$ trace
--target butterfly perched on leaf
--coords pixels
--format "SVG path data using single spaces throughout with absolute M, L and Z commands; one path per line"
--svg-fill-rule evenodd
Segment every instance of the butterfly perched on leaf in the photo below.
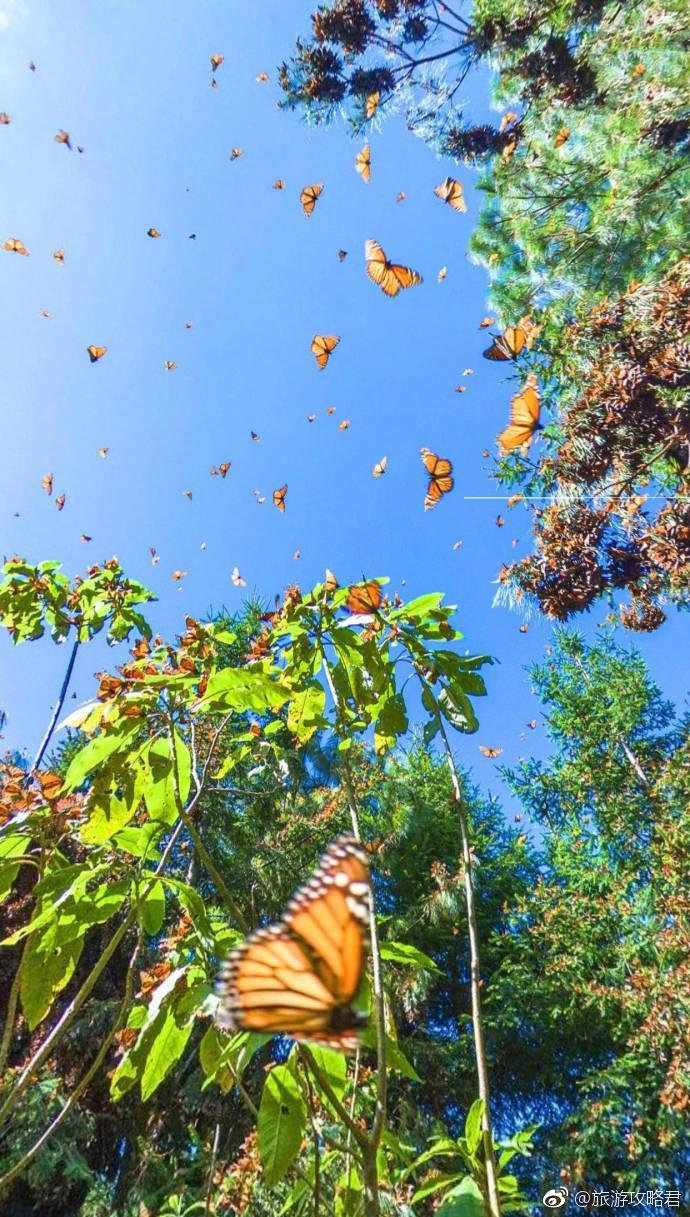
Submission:
M 323 191 L 324 187 L 324 183 L 314 183 L 303 188 L 300 193 L 300 202 L 303 208 L 305 216 L 308 218 L 312 215 L 318 199 Z
M 452 177 L 446 177 L 445 181 L 436 187 L 434 190 L 435 195 L 454 210 L 463 213 L 467 211 L 462 184 Z
M 486 757 L 490 759 L 494 759 L 503 753 L 503 748 L 487 747 L 479 744 L 479 751 Z
M 29 252 L 22 241 L 18 238 L 8 237 L 1 247 L 6 251 L 18 253 L 23 256 L 29 256 Z
M 69 134 L 64 130 L 60 129 L 54 137 L 55 142 L 63 144 L 69 149 L 71 150 L 72 147 Z
M 396 296 L 400 290 L 409 288 L 422 282 L 422 276 L 404 265 L 390 262 L 380 244 L 374 240 L 368 239 L 365 244 L 366 271 L 369 277 L 387 296 L 392 297 Z
M 450 493 L 454 486 L 454 480 L 452 476 L 452 464 L 450 460 L 439 457 L 427 448 L 421 448 L 420 453 L 424 466 L 430 477 L 424 503 L 424 511 L 433 509 L 445 494 Z
M 323 370 L 326 366 L 332 353 L 340 342 L 340 337 L 335 335 L 315 335 L 311 344 L 311 352 L 315 356 L 317 364 L 320 370 Z
M 94 363 L 100 360 L 107 352 L 107 347 L 103 346 L 103 347 L 91 345 L 86 348 L 91 362 Z
M 357 585 L 351 585 L 344 606 L 352 613 L 360 615 L 371 614 L 377 611 L 380 607 L 382 599 L 382 589 L 380 584 L 373 580 Z
M 273 491 L 272 498 L 274 506 L 278 508 L 279 511 L 284 512 L 286 508 L 285 500 L 288 488 L 286 484 L 281 487 Z
M 224 961 L 216 987 L 219 1003 L 215 1017 L 217 1025 L 228 1032 L 243 1030 L 288 1035 L 297 1040 L 316 1042 L 346 1052 L 354 1051 L 367 1017 L 352 1006 L 363 978 L 371 903 L 371 891 L 366 855 L 354 838 L 342 836 L 328 848 L 309 882 L 296 893 L 279 922 L 255 931 Z
M 535 431 L 540 430 L 540 399 L 536 377 L 530 374 L 522 391 L 511 399 L 510 424 L 498 435 L 498 442 L 505 453 L 530 444 Z
M 363 147 L 361 151 L 357 153 L 355 160 L 355 166 L 356 170 L 361 176 L 363 181 L 367 184 L 370 180 L 371 172 L 371 158 L 370 147 L 368 144 Z
M 231 576 L 231 580 L 234 586 L 241 587 L 246 586 L 246 581 L 240 573 L 239 569 L 236 565 L 232 571 Z
M 525 346 L 527 339 L 527 331 L 521 326 L 508 326 L 501 335 L 495 337 L 490 347 L 482 353 L 484 358 L 493 361 L 502 361 L 515 359 Z

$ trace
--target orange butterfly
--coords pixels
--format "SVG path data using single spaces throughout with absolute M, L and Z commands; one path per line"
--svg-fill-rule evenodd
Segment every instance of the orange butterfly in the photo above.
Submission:
M 275 180 L 273 186 L 274 190 L 278 190 L 279 191 L 284 189 L 285 185 L 285 181 L 279 178 Z
M 346 608 L 353 614 L 371 614 L 377 611 L 380 607 L 382 599 L 382 589 L 380 584 L 374 580 L 358 585 L 351 586 L 345 603 Z
M 234 161 L 243 155 L 243 149 L 240 147 L 235 147 L 231 150 L 230 157 L 231 161 Z
M 175 570 L 172 574 L 173 581 L 178 582 L 186 576 L 188 572 L 181 570 Z
M 380 461 L 375 464 L 372 470 L 372 476 L 375 478 L 379 478 L 384 475 L 387 467 L 387 458 L 385 455 Z
M 56 262 L 60 264 L 64 264 L 64 250 L 61 248 L 54 252 L 53 257 Z
M 467 211 L 462 184 L 452 177 L 447 177 L 444 182 L 434 189 L 435 195 L 455 210 L 463 213 Z
M 100 347 L 92 345 L 87 347 L 87 351 L 91 362 L 94 363 L 101 359 L 107 351 L 107 347 Z
M 345 418 L 339 425 L 339 431 L 343 432 L 350 428 L 350 420 Z
M 380 91 L 376 91 L 366 97 L 365 108 L 366 117 L 369 121 L 374 116 L 378 107 L 380 100 Z
M 177 366 L 175 362 L 167 359 L 164 363 L 164 369 L 169 371 L 170 370 L 176 370 Z
M 421 455 L 423 463 L 430 477 L 426 495 L 424 501 L 424 511 L 433 509 L 444 495 L 451 492 L 454 486 L 454 480 L 451 475 L 453 466 L 450 460 L 439 457 L 426 448 L 421 448 Z
M 309 218 L 313 213 L 316 203 L 324 188 L 323 183 L 317 183 L 306 186 L 300 193 L 300 202 L 303 208 L 305 216 Z
M 212 72 L 214 72 L 223 64 L 224 60 L 224 55 L 217 53 L 210 55 L 210 61 L 212 69 Z
M 269 81 L 269 77 L 267 73 L 262 71 L 257 74 L 256 79 L 257 83 L 266 83 Z
M 367 144 L 357 155 L 355 161 L 356 170 L 361 176 L 364 182 L 367 183 L 370 181 L 371 169 L 371 159 L 370 146 Z
M 371 892 L 366 854 L 354 838 L 342 836 L 328 848 L 309 882 L 296 893 L 279 923 L 256 930 L 224 962 L 217 984 L 219 1003 L 215 1022 L 225 1031 L 245 1030 L 286 1034 L 298 1040 L 314 1041 L 347 1052 L 356 1050 L 359 1031 L 368 1019 L 352 1006 L 363 977 L 371 902 Z
M 0 112 L 0 124 L 5 125 L 9 125 L 11 121 L 11 117 L 5 112 Z
M 49 495 L 51 495 L 53 490 L 54 476 L 52 472 L 43 476 L 41 480 L 42 489 Z
M 502 361 L 514 359 L 520 354 L 527 341 L 527 331 L 521 326 L 510 326 L 505 329 L 503 334 L 494 338 L 492 345 L 483 352 L 483 357 L 493 361 Z
M 479 750 L 484 756 L 490 759 L 494 759 L 502 753 L 503 749 L 501 748 L 487 747 L 480 744 Z
M 311 352 L 315 356 L 317 364 L 320 370 L 323 370 L 326 366 L 332 353 L 340 342 L 340 337 L 335 335 L 315 335 L 311 344 Z
M 395 297 L 399 291 L 421 283 L 423 277 L 408 267 L 390 262 L 381 246 L 374 240 L 366 240 L 365 247 L 366 270 L 369 277 L 388 297 Z
M 281 512 L 285 512 L 285 502 L 287 490 L 288 488 L 286 484 L 281 487 L 273 491 L 272 499 L 274 506 L 278 508 Z
M 58 511 L 62 511 L 64 507 L 66 501 L 66 497 L 64 493 L 56 497 L 55 501 L 55 505 Z
M 160 231 L 153 227 L 152 227 L 147 230 L 147 235 L 151 238 L 160 238 L 162 234 Z
M 2 247 L 4 250 L 17 253 L 24 256 L 29 256 L 29 252 L 22 241 L 16 238 L 10 237 L 4 243 Z
M 71 150 L 72 146 L 70 140 L 69 134 L 61 128 L 54 138 L 55 142 L 64 144 L 67 148 Z
M 521 447 L 529 445 L 535 431 L 540 430 L 540 400 L 536 377 L 531 374 L 527 379 L 524 389 L 512 398 L 510 412 L 510 423 L 498 437 L 498 442 L 505 453 Z

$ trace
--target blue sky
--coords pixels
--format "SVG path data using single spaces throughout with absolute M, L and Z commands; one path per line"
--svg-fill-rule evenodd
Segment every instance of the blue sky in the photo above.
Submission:
M 13 120 L 0 128 L 1 242 L 11 235 L 25 242 L 30 258 L 0 251 L 4 421 L 0 468 L 2 553 L 59 558 L 71 575 L 114 554 L 159 596 L 148 615 L 168 637 L 181 629 L 184 614 L 240 605 L 242 593 L 229 582 L 233 565 L 267 601 L 292 581 L 309 588 L 330 566 L 342 582 L 384 573 L 404 596 L 440 589 L 455 604 L 469 650 L 494 653 L 478 736 L 458 739 L 458 753 L 497 794 L 502 784 L 477 744 L 504 747 L 503 761 L 543 748 L 543 730 L 524 732 L 536 711 L 524 666 L 542 655 L 552 627 L 535 617 L 521 635 L 522 616 L 491 606 L 499 566 L 530 550 L 530 518 L 523 509 L 464 497 L 498 492 L 482 454 L 507 420 L 511 372 L 481 360 L 487 279 L 465 256 L 479 201 L 471 172 L 439 159 L 394 118 L 370 136 L 373 175 L 367 187 L 353 171 L 358 147 L 341 124 L 319 130 L 278 109 L 277 66 L 309 23 L 310 3 L 260 0 L 245 4 L 112 0 L 51 5 L 0 0 L 0 106 Z M 48 640 L 16 648 L 0 637 L 1 705 L 9 713 L 4 743 L 33 751 L 44 729 L 67 656 Z M 364 274 L 363 243 L 369 236 L 424 275 L 423 285 L 388 301 Z M 662 688 L 680 703 L 686 692 L 680 654 L 682 620 L 637 641 Z M 454 460 L 457 490 L 432 513 L 423 513 L 422 444 Z M 73 686 L 80 702 L 93 694 L 92 672 L 122 660 L 100 645 L 80 655 Z M 462 178 L 470 211 L 460 216 L 434 198 L 433 189 L 449 172 Z M 320 374 L 308 348 L 316 332 L 340 334 L 341 344 Z M 301 214 L 299 190 L 315 180 L 326 187 L 310 221 Z M 488 110 L 488 80 L 480 76 L 467 87 L 474 114 Z M 62 514 L 40 488 L 47 471 L 67 498 Z M 288 482 L 286 514 L 271 507 L 271 491 Z M 106 358 L 91 366 L 87 345 L 107 345 Z M 209 55 L 226 56 L 211 90 Z M 209 476 L 210 465 L 233 462 L 226 480 Z M 84 155 L 53 142 L 61 127 Z M 386 454 L 389 471 L 376 481 L 371 466 Z M 607 612 L 604 606 L 582 623 L 591 632 Z M 189 572 L 179 586 L 170 577 L 176 568 Z M 245 154 L 233 163 L 228 153 L 237 145 Z M 152 569 L 149 546 L 161 556 Z M 63 247 L 64 266 L 51 256 Z

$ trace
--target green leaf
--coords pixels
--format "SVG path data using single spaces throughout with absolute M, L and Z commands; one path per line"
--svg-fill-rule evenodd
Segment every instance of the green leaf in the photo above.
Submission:
M 84 946 L 84 938 L 74 939 L 62 945 L 54 945 L 52 934 L 49 930 L 45 936 L 37 934 L 29 938 L 21 965 L 20 994 L 21 1006 L 29 1028 L 32 1032 L 50 1010 L 56 997 L 67 985 L 73 974 Z M 46 950 L 46 942 L 49 938 L 51 947 Z
M 392 941 L 386 941 L 380 945 L 380 954 L 381 958 L 388 961 L 436 972 L 440 970 L 434 960 L 417 948 L 408 944 Z
M 475 1181 L 468 1176 L 457 1186 L 453 1188 L 445 1197 L 440 1207 L 437 1211 L 437 1217 L 486 1217 L 486 1211 L 481 1192 Z
M 142 1101 L 146 1101 L 155 1091 L 175 1063 L 181 1057 L 193 1028 L 194 1012 L 185 1016 L 171 1004 L 161 1012 L 160 1024 L 148 1048 L 140 1084 Z
M 140 729 L 139 723 L 130 721 L 110 730 L 101 732 L 87 743 L 73 758 L 66 773 L 64 786 L 66 791 L 73 791 L 82 785 L 88 775 L 110 757 L 129 743 Z
M 347 1069 L 345 1057 L 341 1052 L 315 1044 L 310 1044 L 308 1048 L 309 1055 L 314 1059 L 317 1067 L 324 1076 L 338 1098 L 342 1097 L 345 1089 L 347 1077 Z M 319 1082 L 315 1082 L 317 1089 Z
M 447 1188 L 463 1179 L 463 1175 L 459 1173 L 455 1173 L 438 1176 L 424 1184 L 415 1192 L 411 1199 L 411 1203 L 414 1204 L 420 1200 L 441 1190 Z M 485 1217 L 483 1211 L 481 1217 Z
M 473 1102 L 468 1112 L 465 1123 L 465 1138 L 467 1143 L 468 1149 L 471 1154 L 476 1154 L 482 1139 L 482 1121 L 484 1110 L 484 1103 L 482 1099 L 478 1099 Z
M 213 674 L 210 678 L 204 697 L 199 703 L 199 709 L 222 708 L 243 711 L 253 710 L 258 712 L 279 708 L 290 699 L 290 692 L 274 679 L 262 672 L 243 669 L 226 668 Z
M 298 1155 L 306 1121 L 306 1110 L 298 1084 L 290 1068 L 285 1065 L 278 1065 L 269 1073 L 264 1086 L 257 1120 L 258 1146 L 266 1183 L 270 1188 L 281 1179 Z
M 287 727 L 298 739 L 302 743 L 306 742 L 319 728 L 325 725 L 324 715 L 326 698 L 325 689 L 316 682 L 296 692 L 291 698 L 288 709 L 287 718 Z
M 165 890 L 162 881 L 158 879 L 154 882 L 140 906 L 141 925 L 149 935 L 155 935 L 160 931 L 165 917 Z
M 89 803 L 90 812 L 88 821 L 81 827 L 79 835 L 83 843 L 89 845 L 99 845 L 109 840 L 119 831 L 127 825 L 134 815 L 136 810 L 136 803 L 119 797 L 114 794 L 106 797 L 99 796 Z
M 206 1075 L 202 1090 L 221 1076 L 227 1074 L 233 1081 L 240 1078 L 256 1051 L 272 1039 L 272 1035 L 255 1032 L 243 1031 L 233 1034 L 229 1040 L 215 1031 L 215 1042 L 204 1036 L 204 1057 L 201 1062 L 203 1071 Z

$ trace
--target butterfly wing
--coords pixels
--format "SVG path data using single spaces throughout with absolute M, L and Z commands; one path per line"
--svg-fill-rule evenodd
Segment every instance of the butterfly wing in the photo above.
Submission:
M 370 181 L 370 174 L 371 160 L 370 147 L 368 144 L 356 155 L 355 166 L 357 171 L 361 176 L 364 182 L 367 183 Z
M 334 350 L 340 341 L 339 336 L 333 335 L 315 335 L 311 345 L 311 350 L 315 357 L 319 369 L 323 370 L 328 362 L 330 355 Z
M 386 291 L 384 284 L 388 273 L 389 265 L 384 251 L 380 244 L 374 240 L 368 239 L 365 244 L 365 250 L 366 270 L 369 277 L 376 285 Z
M 313 212 L 317 201 L 324 188 L 323 183 L 314 183 L 304 188 L 300 194 L 300 200 L 306 217 L 309 218 Z
M 511 401 L 510 424 L 498 437 L 498 442 L 505 453 L 530 443 L 534 433 L 539 428 L 540 406 L 540 400 L 536 381 L 533 377 L 529 377 L 524 389 L 521 393 L 514 396 Z
M 351 587 L 345 603 L 346 608 L 352 613 L 359 614 L 371 614 L 379 609 L 382 598 L 382 592 L 381 585 L 374 580 L 360 585 Z
M 363 1019 L 350 1005 L 359 987 L 362 976 L 371 898 L 366 856 L 354 838 L 341 838 L 329 848 L 309 882 L 293 898 L 282 921 L 253 933 L 238 949 L 232 952 L 222 968 L 217 988 L 221 1002 L 215 1020 L 226 1030 L 248 1029 L 273 1033 L 280 1032 L 298 1039 L 315 1040 L 349 1052 L 357 1045 L 356 1031 Z
M 285 512 L 285 501 L 287 490 L 287 483 L 281 487 L 275 490 L 274 490 L 272 498 L 273 503 L 281 512 Z

